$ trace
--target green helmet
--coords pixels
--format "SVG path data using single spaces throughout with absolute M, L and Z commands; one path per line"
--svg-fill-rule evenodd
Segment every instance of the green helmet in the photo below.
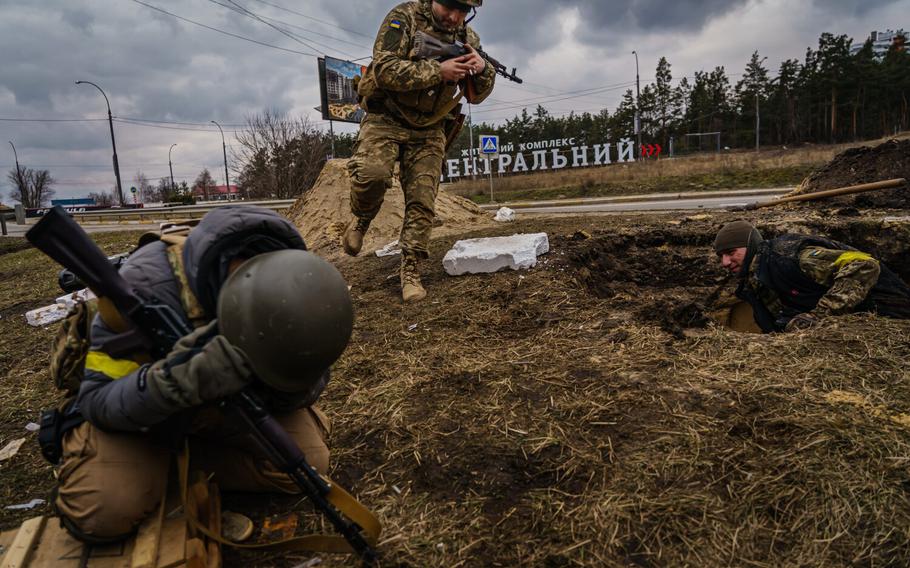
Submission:
M 449 8 L 456 9 L 466 12 L 473 8 L 475 9 L 481 7 L 483 0 L 434 0 L 438 3 Z
M 258 255 L 243 263 L 226 281 L 220 291 L 217 310 L 220 331 L 230 343 L 244 352 L 257 375 L 268 386 L 283 392 L 302 392 L 311 388 L 345 349 L 353 329 L 353 308 L 347 285 L 340 273 L 330 263 L 307 251 L 288 249 Z

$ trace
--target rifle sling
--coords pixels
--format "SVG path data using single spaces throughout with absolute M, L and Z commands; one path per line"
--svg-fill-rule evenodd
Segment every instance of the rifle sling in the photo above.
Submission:
M 357 554 L 344 537 L 338 535 L 318 534 L 305 535 L 272 542 L 255 544 L 243 544 L 230 541 L 214 533 L 206 526 L 202 525 L 192 512 L 186 507 L 188 486 L 189 454 L 188 443 L 178 457 L 178 467 L 181 497 L 187 522 L 196 530 L 218 543 L 239 549 L 252 550 L 287 551 L 306 551 L 328 553 L 348 553 Z M 364 538 L 374 548 L 381 531 L 381 524 L 373 513 L 342 488 L 324 476 L 331 489 L 326 498 L 334 507 L 352 521 L 361 527 Z

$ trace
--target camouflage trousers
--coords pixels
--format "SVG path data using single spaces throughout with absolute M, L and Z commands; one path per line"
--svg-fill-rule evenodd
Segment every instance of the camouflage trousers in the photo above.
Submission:
M 419 130 L 403 127 L 392 119 L 379 114 L 367 114 L 361 125 L 353 156 L 348 165 L 351 182 L 351 210 L 353 215 L 366 221 L 371 221 L 379 212 L 387 189 L 391 186 L 395 162 L 400 161 L 400 178 L 404 196 L 405 206 L 399 242 L 402 250 L 424 258 L 428 257 L 428 246 L 435 213 L 434 207 L 445 151 L 445 136 L 442 126 Z

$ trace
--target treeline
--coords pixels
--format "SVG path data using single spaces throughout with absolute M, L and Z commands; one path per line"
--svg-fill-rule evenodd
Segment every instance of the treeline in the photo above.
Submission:
M 687 136 L 696 133 L 720 132 L 722 146 L 754 147 L 756 138 L 756 113 L 760 118 L 759 136 L 761 144 L 837 143 L 888 136 L 909 127 L 908 97 L 910 92 L 910 55 L 904 49 L 905 38 L 899 38 L 883 58 L 877 59 L 870 40 L 854 55 L 850 54 L 851 38 L 825 33 L 819 38 L 818 49 L 808 48 L 803 60 L 791 59 L 783 60 L 774 77 L 764 64 L 765 58 L 755 51 L 738 81 L 733 84 L 724 67 L 696 72 L 692 78 L 684 77 L 674 82 L 670 63 L 664 56 L 658 61 L 654 83 L 642 85 L 640 98 L 642 143 L 659 143 L 667 150 L 672 136 L 676 151 L 713 148 L 717 141 Z M 630 88 L 612 113 L 606 108 L 597 113 L 583 112 L 554 118 L 542 105 L 530 112 L 526 109 L 500 126 L 484 123 L 475 124 L 472 132 L 498 134 L 502 142 L 512 142 L 574 138 L 580 143 L 618 142 L 621 138 L 634 137 L 635 95 Z M 448 155 L 458 157 L 470 144 L 467 127 Z

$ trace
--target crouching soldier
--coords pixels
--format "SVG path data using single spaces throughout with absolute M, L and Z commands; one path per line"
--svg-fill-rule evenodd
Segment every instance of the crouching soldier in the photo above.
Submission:
M 910 288 L 893 272 L 870 255 L 838 242 L 821 237 L 795 234 L 786 234 L 765 241 L 758 230 L 747 221 L 736 221 L 724 225 L 714 240 L 714 249 L 723 267 L 740 277 L 740 284 L 735 295 L 751 305 L 756 323 L 765 332 L 792 331 L 809 327 L 825 317 L 855 312 L 870 312 L 893 318 L 910 319 Z
M 353 324 L 350 296 L 341 275 L 328 263 L 305 251 L 304 241 L 291 223 L 269 210 L 247 206 L 227 206 L 207 214 L 185 239 L 163 237 L 138 247 L 119 272 L 140 296 L 168 306 L 194 331 L 181 338 L 167 355 L 157 361 L 142 353 L 121 356 L 124 321 L 102 301 L 91 328 L 91 346 L 85 358 L 85 371 L 76 397 L 63 414 L 77 422 L 63 436 L 55 507 L 65 527 L 80 540 L 92 543 L 112 542 L 130 535 L 163 498 L 173 450 L 187 439 L 192 467 L 210 473 L 220 488 L 227 490 L 298 493 L 298 486 L 261 454 L 242 422 L 227 416 L 217 402 L 246 388 L 255 391 L 319 473 L 325 474 L 329 466 L 328 420 L 314 405 L 328 382 L 328 369 L 346 347 Z

